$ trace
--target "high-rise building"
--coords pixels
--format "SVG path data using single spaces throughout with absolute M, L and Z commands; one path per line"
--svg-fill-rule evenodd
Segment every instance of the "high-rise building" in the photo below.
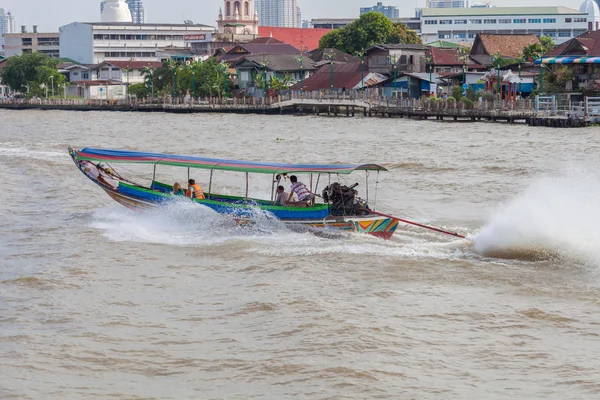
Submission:
M 399 9 L 395 6 L 384 6 L 382 2 L 377 2 L 376 6 L 360 8 L 360 15 L 370 12 L 378 12 L 383 14 L 387 17 L 391 19 L 395 19 L 399 18 Z
M 261 26 L 292 27 L 298 27 L 298 15 L 297 8 L 298 10 L 297 0 L 257 0 L 256 5 L 259 17 L 259 22 Z
M 298 28 L 302 28 L 302 15 L 300 7 L 297 7 L 296 10 L 296 27 Z
M 133 24 L 145 24 L 145 12 L 143 2 L 142 0 L 125 0 L 125 4 L 126 3 L 130 11 Z M 102 0 L 100 5 L 101 16 L 108 0 Z
M 134 24 L 141 24 L 145 23 L 145 15 L 143 1 L 141 0 L 125 0 L 128 5 L 132 16 L 132 20 Z
M 0 54 L 4 54 L 4 34 L 10 34 L 15 33 L 15 22 L 13 17 L 10 11 L 5 13 L 4 9 L 0 7 Z
M 464 8 L 469 7 L 469 0 L 427 0 L 426 4 L 426 8 Z

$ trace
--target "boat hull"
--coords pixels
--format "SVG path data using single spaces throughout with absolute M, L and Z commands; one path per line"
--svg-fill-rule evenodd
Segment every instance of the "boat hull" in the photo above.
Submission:
M 371 235 L 381 239 L 387 240 L 391 238 L 395 232 L 398 226 L 398 221 L 386 217 L 372 216 L 368 216 L 356 217 L 333 217 L 329 216 L 320 220 L 308 219 L 280 219 L 285 225 L 291 228 L 303 228 L 324 230 L 325 229 L 332 229 L 345 232 L 361 233 Z M 105 193 L 115 201 L 128 209 L 145 211 L 164 206 L 167 201 L 155 202 L 133 196 L 130 194 L 124 194 L 106 187 L 102 187 Z M 252 223 L 252 219 L 250 215 L 246 216 L 242 215 L 238 212 L 222 213 L 232 215 L 235 220 L 241 225 L 247 225 Z
M 209 195 L 209 199 L 201 199 L 187 200 L 199 205 L 207 207 L 218 213 L 230 216 L 241 225 L 252 224 L 257 211 L 266 212 L 273 216 L 290 228 L 301 228 L 311 230 L 335 230 L 367 234 L 384 239 L 391 238 L 398 226 L 398 221 L 390 218 L 372 215 L 354 216 L 331 216 L 328 204 L 318 204 L 313 207 L 283 207 L 275 206 L 269 201 L 239 198 L 216 195 Z M 93 182 L 99 186 L 116 202 L 132 210 L 148 210 L 163 206 L 174 201 L 186 200 L 183 196 L 174 196 L 168 192 L 168 186 L 153 181 L 151 188 L 141 187 L 91 162 L 78 160 L 75 152 L 71 152 L 73 160 L 81 172 Z

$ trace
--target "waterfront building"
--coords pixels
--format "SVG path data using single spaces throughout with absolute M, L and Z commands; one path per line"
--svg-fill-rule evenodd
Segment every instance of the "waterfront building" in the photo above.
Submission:
M 6 12 L 6 14 L 4 8 L 0 8 L 0 55 L 4 53 L 4 35 L 7 34 L 15 33 L 15 22 L 13 17 L 10 11 Z
M 360 8 L 360 15 L 370 12 L 376 12 L 381 13 L 390 19 L 399 18 L 399 9 L 395 6 L 384 6 L 382 2 L 378 2 L 375 6 L 370 7 L 366 7 Z
M 466 71 L 486 70 L 485 66 L 477 62 L 476 60 L 469 56 L 464 61 L 461 59 L 460 48 L 440 48 L 432 46 L 427 52 L 427 56 L 431 58 L 431 62 L 425 64 L 425 72 L 433 72 L 439 74 L 456 73 Z
M 160 49 L 183 49 L 189 46 L 186 40 L 214 33 L 214 27 L 197 24 L 138 24 L 118 22 L 84 23 L 75 22 L 70 24 L 60 27 L 60 57 L 72 59 L 79 63 L 88 64 L 97 64 L 106 60 L 125 61 L 161 61 Z
M 273 54 L 271 55 L 249 55 L 243 57 L 230 65 L 237 71 L 237 82 L 240 89 L 246 90 L 255 86 L 254 82 L 257 75 L 264 77 L 268 80 L 274 77 L 278 79 L 282 79 L 291 78 L 290 84 L 300 81 L 302 72 L 303 79 L 308 78 L 312 72 L 316 70 L 315 64 L 310 58 L 306 57 L 303 59 L 302 66 L 297 60 L 298 54 Z
M 550 36 L 559 44 L 588 31 L 588 13 L 564 7 L 492 7 L 487 8 L 426 8 L 422 10 L 422 39 L 426 42 L 438 40 L 444 40 L 456 42 L 473 42 L 478 33 L 523 34 L 534 34 L 538 36 Z
M 300 50 L 288 44 L 283 43 L 273 38 L 259 38 L 251 42 L 242 44 L 239 44 L 227 51 L 223 55 L 219 57 L 219 62 L 224 61 L 230 64 L 230 65 L 238 61 L 244 57 L 256 55 L 276 55 L 291 54 L 297 56 L 300 54 Z
M 469 7 L 469 0 L 427 0 L 426 4 L 426 8 L 465 8 Z
M 342 62 L 330 64 L 315 64 L 320 68 L 307 79 L 303 81 L 302 86 L 303 90 L 307 92 L 321 90 L 333 90 L 337 92 L 342 92 L 345 90 L 357 90 L 363 87 L 370 87 L 379 83 L 385 80 L 386 76 L 366 70 L 363 71 L 362 65 L 360 61 L 357 62 Z M 290 88 L 296 91 L 301 89 L 300 83 L 297 83 Z
M 600 30 L 589 31 L 579 37 L 569 40 L 543 56 L 541 60 L 545 68 L 551 71 L 555 71 L 566 68 L 573 77 L 564 83 L 560 89 L 568 91 L 576 91 L 592 93 L 596 93 L 600 92 Z
M 530 45 L 537 44 L 541 44 L 539 37 L 535 34 L 498 34 L 482 33 L 477 34 L 471 49 L 470 57 L 480 64 L 490 67 L 493 66 L 492 57 L 497 54 L 501 54 L 504 58 L 517 60 L 522 54 L 524 48 Z
M 390 59 L 396 59 L 396 69 L 397 73 L 402 72 L 416 73 L 425 71 L 425 67 L 424 59 L 429 48 L 423 45 L 411 44 L 384 44 L 373 46 L 365 50 L 365 60 L 369 71 L 384 74 L 389 76 L 394 74 L 394 66 L 390 63 Z
M 33 32 L 27 32 L 25 27 L 23 25 L 21 33 L 13 33 L 4 35 L 5 45 L 5 57 L 20 56 L 24 54 L 29 54 L 33 52 L 38 52 L 53 58 L 58 58 L 60 47 L 59 48 L 60 41 L 58 33 L 44 33 L 38 32 L 38 26 L 33 26 Z
M 256 9 L 258 13 L 259 21 L 260 25 L 264 26 L 285 27 L 298 27 L 300 23 L 298 19 L 298 5 L 297 0 L 257 0 L 256 5 Z

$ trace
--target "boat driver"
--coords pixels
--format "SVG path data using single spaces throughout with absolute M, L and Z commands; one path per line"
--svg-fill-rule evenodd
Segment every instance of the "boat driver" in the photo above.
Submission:
M 192 199 L 196 198 L 197 199 L 205 199 L 204 193 L 203 192 L 200 186 L 196 183 L 194 179 L 189 179 L 188 184 L 188 188 L 185 194 L 185 196 L 190 198 Z

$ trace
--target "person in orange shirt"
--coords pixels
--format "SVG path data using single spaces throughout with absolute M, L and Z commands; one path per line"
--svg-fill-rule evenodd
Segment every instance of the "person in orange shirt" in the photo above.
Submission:
M 192 199 L 196 198 L 197 199 L 205 199 L 204 193 L 203 192 L 200 186 L 196 183 L 194 179 L 189 179 L 188 184 L 188 188 L 185 194 L 185 196 L 190 198 Z

